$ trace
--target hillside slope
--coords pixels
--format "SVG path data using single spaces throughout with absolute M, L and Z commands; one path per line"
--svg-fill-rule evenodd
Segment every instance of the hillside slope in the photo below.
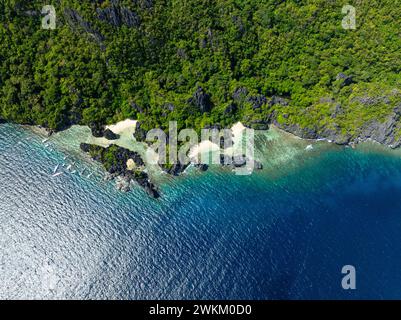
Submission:
M 273 123 L 286 130 L 307 138 L 325 137 L 342 144 L 370 137 L 382 143 L 396 147 L 400 145 L 401 127 L 399 120 L 401 113 L 400 65 L 401 49 L 401 2 L 397 1 L 257 0 L 99 0 L 85 1 L 67 0 L 51 1 L 57 12 L 56 30 L 42 30 L 40 11 L 44 1 L 7 0 L 0 5 L 0 118 L 19 123 L 38 124 L 58 131 L 76 123 L 92 125 L 110 123 L 130 117 L 141 120 L 143 130 L 158 127 L 165 128 L 169 120 L 177 120 L 180 127 L 202 128 L 211 125 L 228 126 L 237 120 L 261 130 Z M 355 5 L 357 16 L 357 30 L 344 30 L 341 26 L 343 4 Z

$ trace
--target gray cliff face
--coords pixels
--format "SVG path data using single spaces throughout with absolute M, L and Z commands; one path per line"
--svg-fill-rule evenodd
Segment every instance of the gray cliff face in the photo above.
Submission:
M 392 114 L 388 116 L 386 120 L 382 122 L 375 120 L 368 122 L 353 136 L 348 133 L 344 134 L 339 126 L 335 124 L 330 128 L 319 128 L 315 127 L 309 128 L 302 128 L 296 124 L 288 125 L 279 123 L 274 116 L 272 122 L 274 125 L 283 130 L 305 139 L 326 139 L 340 145 L 346 145 L 352 143 L 357 143 L 371 140 L 390 147 L 393 148 L 397 148 L 401 146 L 401 138 L 396 136 L 400 126 L 398 123 L 401 116 L 401 106 L 397 106 L 394 110 Z
M 289 124 L 291 125 L 283 124 L 279 123 L 276 119 L 277 118 L 273 118 L 271 122 L 273 124 L 277 127 L 285 131 L 293 134 L 299 137 L 306 139 L 316 139 L 320 138 L 315 128 L 301 128 L 299 125 L 295 124 Z
M 86 33 L 95 40 L 102 49 L 103 51 L 104 47 L 103 43 L 104 39 L 103 35 L 93 28 L 91 24 L 83 19 L 83 17 L 76 11 L 72 9 L 66 8 L 64 11 L 64 17 L 66 21 L 70 26 L 73 29 L 77 31 L 84 32 Z
M 98 16 L 100 20 L 110 24 L 115 27 L 119 27 L 123 25 L 130 27 L 139 27 L 140 23 L 140 19 L 138 15 L 134 12 L 127 8 L 115 5 L 111 6 L 111 7 L 103 9 L 98 8 L 97 10 Z
M 401 114 L 401 106 L 399 106 L 394 109 L 392 114 L 383 122 L 373 121 L 367 124 L 362 128 L 358 138 L 363 141 L 370 139 L 382 144 L 389 146 L 393 148 L 397 148 L 401 146 L 401 141 L 400 137 L 395 137 L 398 127 L 398 122 L 400 118 Z
M 140 26 L 140 18 L 138 14 L 134 12 L 127 8 L 120 6 L 117 1 L 113 1 L 112 6 L 104 9 L 97 8 L 98 19 L 114 27 L 120 27 L 124 25 L 131 28 Z M 66 8 L 63 13 L 64 13 L 64 18 L 70 27 L 76 31 L 85 33 L 91 37 L 101 48 L 103 51 L 105 48 L 104 43 L 105 37 L 98 31 L 93 27 L 91 23 L 87 21 L 74 9 Z

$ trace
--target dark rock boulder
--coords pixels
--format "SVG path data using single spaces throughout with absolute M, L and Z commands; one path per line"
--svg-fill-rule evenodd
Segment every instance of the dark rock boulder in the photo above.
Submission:
M 269 107 L 271 107 L 275 105 L 286 106 L 287 106 L 289 105 L 289 101 L 285 98 L 278 96 L 274 95 L 269 102 Z
M 198 87 L 196 91 L 192 97 L 188 100 L 188 103 L 196 107 L 201 113 L 210 112 L 212 108 L 212 104 L 210 98 L 210 96 L 205 92 L 203 88 L 199 87 Z
M 206 164 L 195 164 L 194 166 L 198 169 L 203 172 L 207 171 L 209 166 Z
M 117 134 L 116 134 L 109 129 L 106 129 L 104 132 L 104 137 L 108 140 L 115 140 L 120 138 L 121 137 Z
M 322 97 L 319 99 L 319 103 L 327 103 L 331 104 L 335 103 L 335 99 L 331 97 Z
M 85 143 L 81 143 L 80 145 L 80 149 L 84 152 L 86 153 L 90 152 L 91 146 L 90 144 Z
M 93 122 L 89 124 L 89 129 L 90 127 L 93 136 L 96 137 L 103 137 L 104 135 L 105 128 L 104 125 L 98 124 L 100 123 Z
M 165 104 L 164 104 L 162 108 L 165 110 L 169 111 L 171 112 L 175 110 L 175 106 L 171 103 L 167 103 Z
M 151 182 L 147 173 L 143 171 L 132 173 L 131 174 L 130 172 L 129 177 L 140 185 L 148 194 L 154 198 L 159 198 L 160 194 L 155 185 Z
M 143 129 L 142 128 L 140 123 L 139 120 L 136 124 L 136 126 L 135 131 L 133 135 L 134 137 L 137 141 L 144 142 L 146 139 L 147 132 Z
M 154 4 L 154 0 L 136 0 L 136 1 L 142 9 L 148 9 L 152 8 Z
M 232 157 L 221 153 L 220 158 L 220 164 L 223 166 L 227 166 L 231 168 L 240 168 L 244 167 L 248 165 L 252 165 L 255 170 L 261 170 L 263 169 L 263 165 L 259 161 L 246 157 L 246 155 L 235 155 Z
M 257 170 L 262 170 L 263 168 L 263 164 L 260 162 L 256 160 L 252 160 L 254 164 L 254 168 Z
M 239 87 L 235 89 L 232 95 L 232 98 L 236 101 L 240 101 L 245 99 L 248 94 L 248 90 L 244 87 Z
M 247 102 L 251 103 L 253 109 L 258 109 L 260 108 L 267 103 L 267 98 L 263 95 L 257 95 L 255 96 L 251 96 L 246 99 Z
M 162 106 L 162 111 L 163 109 L 162 115 L 163 117 L 167 117 L 167 115 L 175 110 L 175 106 L 171 103 L 167 103 L 163 105 Z
M 339 86 L 343 87 L 351 85 L 353 82 L 354 84 L 353 76 L 348 76 L 343 73 L 339 73 L 336 78 L 337 81 L 341 81 L 341 85 Z
M 232 163 L 234 167 L 242 167 L 246 165 L 246 162 L 247 160 L 245 155 L 234 155 L 232 158 Z
M 39 16 L 40 14 L 40 12 L 35 10 L 28 10 L 24 12 L 24 15 L 31 17 Z
M 236 112 L 238 108 L 236 104 L 232 103 L 228 105 L 224 111 L 224 114 L 232 114 Z

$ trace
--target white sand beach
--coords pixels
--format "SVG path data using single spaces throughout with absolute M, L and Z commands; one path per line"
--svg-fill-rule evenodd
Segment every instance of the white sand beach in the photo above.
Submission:
M 202 141 L 197 145 L 192 148 L 191 149 L 188 155 L 190 159 L 197 159 L 197 157 L 202 155 L 203 154 L 220 150 L 219 146 L 215 144 L 208 140 L 204 140 L 206 141 Z
M 113 125 L 110 125 L 106 126 L 106 129 L 108 129 L 112 131 L 113 133 L 121 135 L 132 134 L 135 132 L 136 124 L 137 124 L 137 120 L 127 119 L 122 121 L 121 121 Z
M 228 148 L 224 150 L 225 154 L 230 155 L 236 154 L 238 150 L 238 152 L 242 154 L 239 150 L 241 146 L 240 143 L 243 137 L 243 133 L 246 128 L 241 122 L 237 122 L 237 123 L 233 125 L 231 129 L 233 136 L 233 147 Z M 208 140 L 202 141 L 197 145 L 192 148 L 189 153 L 190 159 L 196 159 L 203 154 L 206 154 L 212 152 L 220 151 L 220 147 L 216 144 L 215 144 Z
M 105 127 L 110 130 L 114 133 L 120 135 L 119 139 L 113 140 L 109 140 L 103 137 L 98 138 L 91 136 L 89 139 L 88 143 L 91 143 L 105 147 L 107 147 L 113 144 L 132 150 L 135 145 L 135 141 L 133 135 L 136 128 L 137 120 L 127 119 L 111 125 Z

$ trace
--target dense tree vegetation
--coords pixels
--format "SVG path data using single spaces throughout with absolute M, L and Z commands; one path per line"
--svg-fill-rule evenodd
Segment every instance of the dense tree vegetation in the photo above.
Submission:
M 35 1 L 3 0 L 0 5 L 0 118 L 21 123 L 37 124 L 58 130 L 75 123 L 112 123 L 129 117 L 142 120 L 142 128 L 166 127 L 168 120 L 178 120 L 180 128 L 186 126 L 199 128 L 217 124 L 227 126 L 239 120 L 257 128 L 272 120 L 284 126 L 296 124 L 302 128 L 329 129 L 353 135 L 369 120 L 384 121 L 401 101 L 400 81 L 401 35 L 401 2 L 396 0 L 347 1 L 337 0 L 116 0 L 83 0 Z M 57 13 L 57 28 L 53 30 L 42 30 L 40 10 L 44 4 L 53 4 Z M 355 6 L 357 14 L 357 30 L 345 30 L 340 26 L 343 16 L 341 9 L 346 3 Z

